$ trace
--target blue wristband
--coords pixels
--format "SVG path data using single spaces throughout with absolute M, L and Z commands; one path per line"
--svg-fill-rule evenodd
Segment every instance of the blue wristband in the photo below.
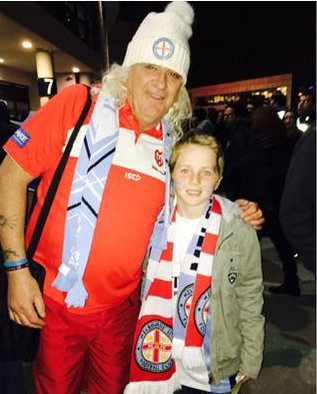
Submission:
M 22 259 L 14 261 L 6 261 L 4 262 L 4 266 L 7 268 L 23 265 L 27 263 L 28 263 L 28 259 L 27 258 L 23 258 L 25 259 Z

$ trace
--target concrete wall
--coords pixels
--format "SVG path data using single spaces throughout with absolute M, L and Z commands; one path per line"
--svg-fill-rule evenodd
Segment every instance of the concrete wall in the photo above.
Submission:
M 37 78 L 35 74 L 23 72 L 1 65 L 0 70 L 0 79 L 7 82 L 19 84 L 23 85 L 28 86 L 29 90 L 30 108 L 32 110 L 37 110 L 40 106 L 40 101 L 38 93 L 37 84 Z
M 76 83 L 75 74 L 71 73 L 64 74 L 60 73 L 56 75 L 57 91 L 59 92 L 65 88 L 69 86 L 73 85 Z M 89 74 L 81 73 L 79 77 L 79 81 L 81 84 L 85 84 L 89 86 L 91 83 L 91 79 Z

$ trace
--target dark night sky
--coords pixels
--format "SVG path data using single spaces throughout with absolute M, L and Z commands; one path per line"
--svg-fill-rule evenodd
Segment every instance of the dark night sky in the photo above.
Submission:
M 195 19 L 191 41 L 191 66 L 188 82 L 188 87 L 194 87 L 212 84 L 292 72 L 297 84 L 310 84 L 315 82 L 316 54 L 316 3 L 312 1 L 290 2 L 263 1 L 235 2 L 220 1 L 214 2 L 195 2 L 189 2 L 193 5 L 195 12 Z M 165 8 L 167 2 L 125 2 L 119 1 L 120 10 L 117 22 L 128 21 L 129 26 L 126 39 L 121 31 L 121 48 L 125 48 L 129 40 L 145 16 L 151 11 L 160 12 Z M 125 50 L 114 51 L 113 55 L 119 62 Z

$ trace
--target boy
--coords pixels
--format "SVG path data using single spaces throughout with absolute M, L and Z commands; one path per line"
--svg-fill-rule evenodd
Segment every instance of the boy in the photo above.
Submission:
M 213 195 L 220 182 L 224 165 L 224 158 L 219 146 L 213 137 L 192 132 L 184 136 L 175 146 L 172 152 L 170 165 L 176 198 L 174 210 L 167 233 L 168 247 L 163 251 L 158 247 L 152 247 L 148 265 L 144 299 L 136 331 L 133 352 L 130 384 L 126 387 L 125 394 L 138 393 L 172 394 L 179 388 L 178 394 L 211 393 L 229 393 L 237 382 L 257 378 L 262 360 L 264 329 L 264 318 L 261 314 L 263 302 L 262 294 L 263 290 L 262 279 L 260 249 L 256 234 L 252 227 L 236 216 L 239 212 L 234 204 L 225 198 Z

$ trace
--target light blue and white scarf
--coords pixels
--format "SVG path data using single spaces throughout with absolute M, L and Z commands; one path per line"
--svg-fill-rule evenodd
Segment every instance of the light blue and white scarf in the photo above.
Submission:
M 84 307 L 88 294 L 83 282 L 83 278 L 89 256 L 104 190 L 116 148 L 119 135 L 119 112 L 114 100 L 109 97 L 98 97 L 81 149 L 75 171 L 68 204 L 64 236 L 62 263 L 58 270 L 58 274 L 52 285 L 61 291 L 67 291 L 65 302 L 68 307 Z M 170 200 L 169 175 L 168 164 L 170 149 L 170 137 L 167 123 L 163 122 L 164 153 L 166 165 L 166 187 L 165 206 L 162 210 L 157 220 L 160 231 L 159 237 L 152 238 L 150 243 L 166 245 L 166 231 L 169 216 L 164 213 L 169 212 Z

